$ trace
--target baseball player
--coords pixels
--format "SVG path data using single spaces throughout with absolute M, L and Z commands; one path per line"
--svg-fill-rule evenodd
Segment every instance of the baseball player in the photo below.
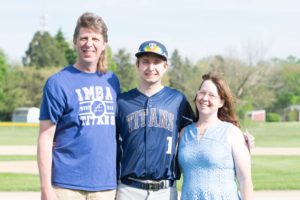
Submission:
M 136 65 L 140 80 L 138 87 L 122 94 L 118 98 L 117 130 L 119 138 L 118 152 L 119 168 L 119 182 L 117 192 L 117 200 L 142 199 L 157 199 L 162 200 L 177 199 L 176 181 L 180 175 L 176 159 L 178 134 L 181 128 L 193 122 L 194 118 L 194 114 L 185 96 L 180 92 L 174 89 L 162 85 L 161 81 L 163 76 L 168 68 L 167 58 L 168 54 L 166 47 L 162 44 L 156 41 L 146 41 L 140 45 L 138 52 L 135 54 L 137 58 Z

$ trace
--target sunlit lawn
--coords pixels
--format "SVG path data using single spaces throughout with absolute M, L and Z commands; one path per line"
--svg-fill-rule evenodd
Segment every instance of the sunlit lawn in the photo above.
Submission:
M 300 147 L 300 122 L 290 122 L 268 123 L 256 123 L 247 121 L 242 124 L 242 130 L 248 129 L 250 133 L 254 135 L 256 139 L 256 146 L 259 147 Z M 38 127 L 0 127 L 0 145 L 35 145 L 37 141 L 38 133 Z
M 36 155 L 0 155 L 0 161 L 31 161 L 36 160 Z
M 39 176 L 37 175 L 32 174 L 12 173 L 0 173 L 0 191 L 38 191 L 40 190 L 39 181 Z
M 252 173 L 255 190 L 300 190 L 300 156 L 252 156 Z M 242 127 L 243 129 L 247 128 L 256 138 L 256 147 L 300 147 L 300 123 L 295 122 L 283 123 L 252 123 L 244 123 Z M 38 175 L 14 173 L 0 173 L 0 191 L 39 191 L 39 182 Z M 0 127 L 0 145 L 36 145 L 38 133 L 38 127 Z M 8 156 L 4 155 L 0 157 L 0 162 L 11 161 L 36 160 L 36 155 L 12 155 Z M 178 187 L 181 191 L 182 180 L 178 182 Z
M 291 122 L 269 123 L 259 123 L 250 122 L 242 124 L 242 129 L 248 129 L 250 133 L 254 135 L 255 137 L 255 142 L 256 140 L 255 146 L 260 147 L 300 147 L 300 123 L 298 122 Z
M 252 156 L 252 174 L 254 186 L 254 190 L 300 190 L 300 156 Z M 39 191 L 39 182 L 38 175 L 29 174 L 11 173 L 0 173 L 0 191 Z M 182 179 L 178 183 L 178 189 L 181 190 Z M 13 160 L 16 158 L 13 155 L 11 159 L 7 157 L 6 160 Z
M 254 188 L 256 190 L 300 190 L 300 156 L 252 156 L 252 173 Z M 177 184 L 179 190 L 181 190 L 182 181 L 182 176 L 181 179 Z
M 37 143 L 38 131 L 38 127 L 0 127 L 0 145 L 34 145 Z

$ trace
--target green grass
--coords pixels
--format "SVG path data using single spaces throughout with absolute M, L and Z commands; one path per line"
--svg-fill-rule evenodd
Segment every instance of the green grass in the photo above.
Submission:
M 242 124 L 242 129 L 246 129 L 247 128 L 251 134 L 255 136 L 255 146 L 258 147 L 300 147 L 300 123 L 298 122 L 284 122 L 272 123 L 252 122 L 248 122 L 243 125 Z
M 255 190 L 300 190 L 300 156 L 253 156 L 252 161 L 252 174 L 254 186 Z
M 252 156 L 252 175 L 254 187 L 254 190 L 300 190 L 300 156 Z M 182 176 L 181 180 L 177 182 L 177 188 L 181 191 L 182 183 Z
M 254 186 L 255 190 L 300 190 L 300 156 L 252 156 L 252 173 Z M 247 128 L 251 134 L 255 135 L 256 141 L 256 147 L 300 147 L 300 123 L 296 122 L 266 123 L 260 123 L 248 122 L 243 124 L 243 129 Z M 0 191 L 39 191 L 39 182 L 38 175 L 15 173 L 0 173 Z M 0 145 L 36 145 L 38 133 L 38 127 L 0 127 Z M 32 160 L 36 160 L 36 156 L 27 156 L 12 155 L 8 156 L 0 156 L 0 161 L 11 161 Z M 181 191 L 182 180 L 178 182 L 178 187 Z
M 40 176 L 31 174 L 13 173 L 0 173 L 0 191 L 38 191 L 40 190 L 39 181 L 39 177 Z
M 300 156 L 252 156 L 252 174 L 254 186 L 254 190 L 300 190 Z M 38 175 L 15 173 L 0 173 L 0 191 L 39 191 L 39 180 Z M 179 191 L 181 190 L 182 180 L 177 183 Z
M 255 135 L 256 141 L 255 146 L 258 147 L 300 147 L 300 122 L 285 122 L 271 123 L 257 122 L 247 121 L 243 122 L 242 129 L 244 130 L 247 128 L 251 134 Z M 0 145 L 36 145 L 37 141 L 38 133 L 38 127 L 0 127 Z
M 37 160 L 37 157 L 34 155 L 0 155 L 0 161 L 30 161 Z
M 36 145 L 37 141 L 38 133 L 38 127 L 0 127 L 0 145 Z

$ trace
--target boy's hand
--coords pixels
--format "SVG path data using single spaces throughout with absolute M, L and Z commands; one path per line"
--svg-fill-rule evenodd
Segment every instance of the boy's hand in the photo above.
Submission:
M 245 141 L 246 141 L 249 152 L 251 152 L 251 148 L 252 150 L 255 144 L 255 137 L 249 133 L 247 129 L 246 130 L 243 134 L 244 134 Z

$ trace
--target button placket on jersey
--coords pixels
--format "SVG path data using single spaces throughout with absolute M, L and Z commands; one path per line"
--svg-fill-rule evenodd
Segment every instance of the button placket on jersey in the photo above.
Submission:
M 146 170 L 146 174 L 151 174 L 151 168 L 147 166 L 151 166 L 151 164 L 148 160 L 148 156 L 147 155 L 152 152 L 151 146 L 149 149 L 148 139 L 148 137 L 147 139 L 150 129 L 149 125 L 150 113 L 150 109 L 151 109 L 153 105 L 152 104 L 152 100 L 153 99 L 149 98 L 148 99 L 146 102 L 146 112 L 147 112 L 145 116 L 146 117 L 145 122 L 146 123 L 145 130 L 145 158 Z

